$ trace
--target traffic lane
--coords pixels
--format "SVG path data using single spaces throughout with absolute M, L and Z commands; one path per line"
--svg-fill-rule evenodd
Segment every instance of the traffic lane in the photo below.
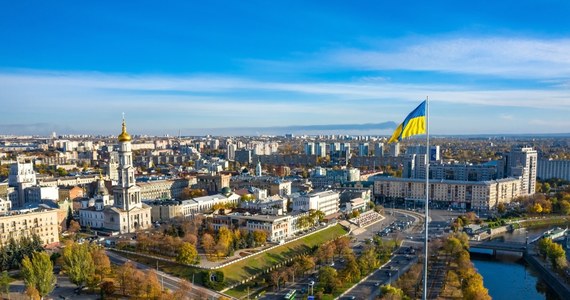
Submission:
M 378 292 L 381 286 L 394 281 L 400 276 L 400 269 L 411 263 L 407 255 L 394 255 L 390 261 L 380 268 L 378 269 L 364 281 L 356 285 L 350 292 L 345 295 L 347 299 L 351 299 L 351 297 L 356 297 L 353 299 L 367 299 Z

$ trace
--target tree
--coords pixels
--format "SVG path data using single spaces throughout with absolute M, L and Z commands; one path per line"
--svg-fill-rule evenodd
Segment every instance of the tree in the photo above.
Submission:
M 555 268 L 561 268 L 566 267 L 567 263 L 566 262 L 566 254 L 563 247 L 559 244 L 557 243 L 551 242 L 548 248 L 548 256 L 552 264 Z
M 44 252 L 34 252 L 31 257 L 26 256 L 22 262 L 22 273 L 25 283 L 28 288 L 36 290 L 40 297 L 43 297 L 50 293 L 55 288 L 56 278 L 53 272 L 53 265 L 48 254 Z
M 109 280 L 107 280 L 100 284 L 101 290 L 102 298 L 105 299 L 105 296 L 109 296 L 114 294 L 116 289 L 116 287 L 113 281 Z
M 74 221 L 76 220 L 71 220 L 70 225 L 68 228 L 68 231 L 72 233 L 76 233 L 80 231 L 81 227 L 79 223 L 80 222 Z
M 266 231 L 259 229 L 257 229 L 253 231 L 253 236 L 256 246 L 260 246 L 265 244 L 267 239 L 267 235 Z
M 186 280 L 182 279 L 179 282 L 178 286 L 178 290 L 174 293 L 173 298 L 177 300 L 191 300 L 190 296 L 188 294 L 192 291 L 192 287 L 191 283 Z
M 69 207 L 68 205 L 68 209 L 66 221 L 66 229 L 68 230 L 70 229 L 71 221 L 73 221 L 74 220 L 73 215 L 72 209 L 71 208 L 71 204 Z
M 104 249 L 97 246 L 91 247 L 90 252 L 94 265 L 94 272 L 90 277 L 89 284 L 92 289 L 97 285 L 101 284 L 106 276 L 110 274 L 111 270 L 111 264 L 109 258 L 106 253 Z
M 158 298 L 161 294 L 162 290 L 155 271 L 151 269 L 147 271 L 143 284 L 144 284 L 144 291 L 147 299 L 154 299 Z
M 25 292 L 28 297 L 32 300 L 39 300 L 41 299 L 41 295 L 40 295 L 38 290 L 34 287 L 32 286 L 28 286 Z
M 325 244 L 321 245 L 317 251 L 317 256 L 319 259 L 320 263 L 329 263 L 333 259 L 335 251 L 335 247 L 334 243 L 330 242 Z
M 498 213 L 502 214 L 505 213 L 506 209 L 506 208 L 505 204 L 501 202 L 501 204 L 500 202 L 497 206 L 497 209 Z
M 89 244 L 78 244 L 74 242 L 71 242 L 66 244 L 62 254 L 63 262 L 63 269 L 69 277 L 71 282 L 80 287 L 86 283 L 95 272 L 95 267 L 93 259 L 89 250 Z
M 116 278 L 118 282 L 122 295 L 127 295 L 127 292 L 133 284 L 133 279 L 132 275 L 136 270 L 132 262 L 130 261 L 129 261 L 124 264 L 116 269 Z
M 185 264 L 198 264 L 199 262 L 199 258 L 198 253 L 195 247 L 191 244 L 187 242 L 184 242 L 179 249 L 178 252 L 176 259 L 177 262 Z
M 340 287 L 341 283 L 338 277 L 337 271 L 334 268 L 327 266 L 323 267 L 319 270 L 319 285 L 321 285 L 324 289 L 326 293 L 331 293 L 333 292 Z
M 341 271 L 341 275 L 345 281 L 346 282 L 354 282 L 359 279 L 361 275 L 359 266 L 353 254 L 352 256 L 348 256 L 346 260 L 346 264 L 345 268 Z
M 7 294 L 8 296 L 8 298 L 10 298 L 9 296 L 10 278 L 7 271 L 3 271 L 1 275 L 0 276 L 0 290 L 2 293 L 3 294 Z
M 350 243 L 350 238 L 346 236 L 344 236 L 339 238 L 334 241 L 336 254 L 340 256 L 346 255 L 351 252 Z
M 389 284 L 381 287 L 381 294 L 385 297 L 389 299 L 404 299 L 405 297 L 404 291 L 396 287 L 392 286 Z
M 303 274 L 315 268 L 315 261 L 310 256 L 304 255 L 298 259 L 298 261 L 300 264 L 300 268 Z
M 280 288 L 281 274 L 279 271 L 275 270 L 270 273 L 269 274 L 269 280 L 272 285 L 277 287 L 278 291 Z
M 535 204 L 531 206 L 531 212 L 536 213 L 540 213 L 544 210 L 543 209 L 540 203 L 535 203 Z
M 212 251 L 214 247 L 215 243 L 215 241 L 211 234 L 205 233 L 204 233 L 202 237 L 202 246 L 206 252 L 206 253 L 210 254 Z
M 570 202 L 566 200 L 561 200 L 559 203 L 560 209 L 562 213 L 566 215 L 570 215 Z
M 218 241 L 216 245 L 216 250 L 217 254 L 219 257 L 228 255 L 233 239 L 232 232 L 226 226 L 222 226 L 218 231 Z

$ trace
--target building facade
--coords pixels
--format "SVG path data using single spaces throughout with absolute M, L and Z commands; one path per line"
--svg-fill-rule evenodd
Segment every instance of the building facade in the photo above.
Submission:
M 487 210 L 496 208 L 499 203 L 509 203 L 521 194 L 520 178 L 505 178 L 505 179 L 486 181 L 469 181 L 435 180 L 430 182 L 430 201 L 437 201 L 448 205 L 466 208 Z M 374 193 L 376 197 L 385 198 L 399 198 L 407 200 L 420 201 L 425 201 L 426 197 L 426 191 L 425 180 L 419 179 L 396 178 L 392 177 L 378 177 L 374 183 Z
M 43 244 L 45 245 L 59 242 L 59 228 L 57 210 L 42 209 L 25 213 L 14 212 L 0 217 L 0 241 L 4 246 L 12 237 L 17 241 L 23 236 L 27 236 L 29 237 L 35 234 L 41 239 Z
M 340 197 L 338 192 L 332 191 L 323 191 L 301 195 L 293 198 L 293 203 L 292 207 L 293 211 L 300 211 L 319 210 L 323 212 L 327 216 L 337 213 L 339 211 Z

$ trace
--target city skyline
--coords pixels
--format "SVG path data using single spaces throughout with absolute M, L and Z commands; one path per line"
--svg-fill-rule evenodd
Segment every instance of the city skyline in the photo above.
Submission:
M 316 125 L 376 124 L 399 121 L 428 95 L 430 99 L 430 131 L 435 134 L 510 134 L 567 133 L 570 123 L 566 116 L 570 109 L 570 22 L 566 18 L 570 5 L 561 1 L 550 1 L 546 4 L 529 1 L 507 1 L 491 4 L 443 2 L 439 3 L 389 4 L 362 2 L 358 6 L 340 2 L 234 3 L 221 1 L 207 4 L 174 1 L 163 6 L 148 2 L 112 4 L 63 2 L 49 3 L 37 2 L 0 4 L 0 34 L 5 46 L 0 49 L 0 103 L 4 107 L 0 125 L 1 134 L 48 134 L 54 131 L 61 134 L 117 134 L 122 112 L 126 113 L 130 133 L 155 135 L 238 134 L 253 128 L 258 135 L 270 133 L 267 128 Z M 358 131 L 363 134 L 390 136 L 391 128 Z

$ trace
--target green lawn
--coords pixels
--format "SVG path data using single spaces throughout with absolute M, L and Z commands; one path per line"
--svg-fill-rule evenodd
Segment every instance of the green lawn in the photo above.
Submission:
M 251 256 L 248 258 L 220 269 L 224 274 L 228 285 L 238 282 L 261 272 L 274 265 L 308 251 L 314 246 L 320 245 L 327 241 L 334 239 L 347 233 L 347 232 L 340 224 L 332 227 L 304 237 L 300 239 L 275 248 L 266 252 L 256 255 Z

